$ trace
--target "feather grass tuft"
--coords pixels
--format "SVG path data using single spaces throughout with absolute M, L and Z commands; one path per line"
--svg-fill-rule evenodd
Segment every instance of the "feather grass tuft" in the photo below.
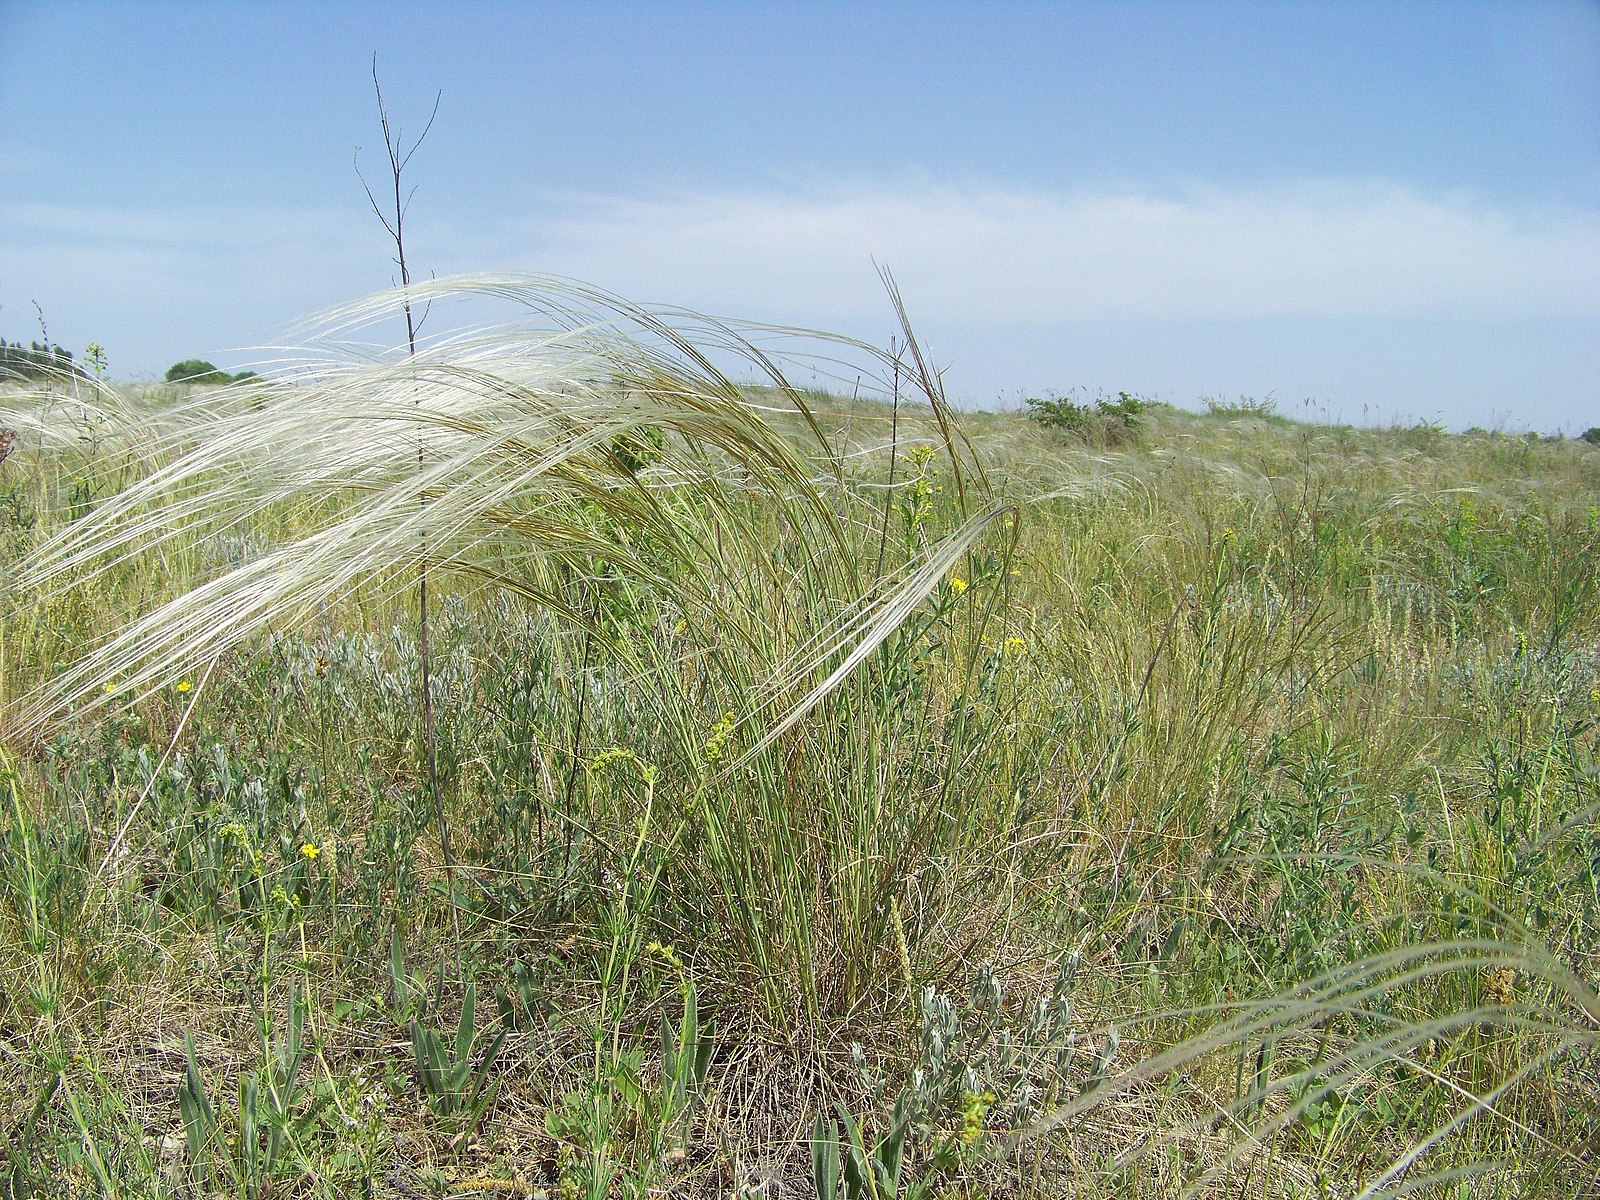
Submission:
M 887 356 L 863 344 L 807 331 L 734 324 L 679 310 L 649 310 L 584 285 L 544 278 L 460 278 L 387 293 L 324 314 L 316 344 L 335 347 L 256 380 L 178 400 L 131 446 L 152 469 L 40 546 L 15 574 L 16 589 L 49 598 L 82 586 L 136 558 L 231 530 L 269 511 L 284 534 L 269 552 L 193 582 L 180 595 L 133 619 L 7 714 L 12 733 L 38 732 L 67 713 L 88 714 L 110 702 L 131 703 L 272 628 L 301 623 L 334 597 L 360 585 L 397 590 L 422 567 L 512 589 L 581 621 L 572 586 L 603 562 L 713 618 L 765 663 L 764 706 L 772 721 L 759 749 L 812 708 L 887 636 L 1000 511 L 991 508 L 892 580 L 866 577 L 850 550 L 872 513 L 851 503 L 827 471 L 833 448 L 802 392 L 790 383 L 772 343 L 789 338 L 808 362 L 856 357 L 858 377 L 885 374 Z M 409 355 L 352 356 L 347 340 L 380 327 L 404 305 L 452 300 L 509 301 L 525 318 L 515 326 L 436 337 Z M 797 652 L 777 653 L 778 641 L 749 626 L 751 587 L 786 589 L 834 611 Z M 939 421 L 963 496 L 975 471 L 947 416 L 935 374 L 922 364 L 914 374 Z M 751 501 L 776 505 L 784 565 Z M 732 376 L 741 367 L 754 373 L 758 388 Z

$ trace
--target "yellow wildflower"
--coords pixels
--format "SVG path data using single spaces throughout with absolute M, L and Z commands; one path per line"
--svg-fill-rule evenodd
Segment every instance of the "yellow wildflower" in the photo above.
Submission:
M 186 693 L 192 690 L 193 685 L 191 681 L 186 679 L 178 681 L 176 685 L 176 690 L 180 693 Z
M 1025 653 L 1026 649 L 1026 642 L 1020 637 L 1012 636 L 1005 639 L 1004 648 L 1007 653 L 1019 655 Z
M 673 948 L 670 944 L 652 941 L 646 947 L 647 952 L 659 955 L 677 970 L 682 971 L 684 966 Z
M 726 713 L 714 724 L 703 749 L 704 761 L 708 764 L 715 764 L 721 760 L 736 722 L 735 714 L 731 711 Z
M 980 1094 L 967 1091 L 963 1095 L 962 1128 L 957 1136 L 963 1146 L 972 1147 L 983 1135 L 985 1118 L 989 1108 L 994 1102 L 996 1098 L 992 1092 L 986 1090 Z
M 953 577 L 949 582 L 949 591 L 954 596 L 960 596 L 969 586 L 966 580 L 960 577 Z
M 633 752 L 625 748 L 617 747 L 612 747 L 594 754 L 588 764 L 588 769 L 593 772 L 600 772 L 617 762 L 634 758 Z
M 299 853 L 308 860 L 315 860 L 322 852 L 321 848 L 312 842 L 306 842 L 301 845 L 299 849 Z

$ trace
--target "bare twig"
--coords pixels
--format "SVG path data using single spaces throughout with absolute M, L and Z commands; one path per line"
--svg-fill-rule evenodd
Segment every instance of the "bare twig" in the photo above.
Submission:
M 372 75 L 389 167 L 393 196 L 392 218 L 379 202 L 359 170 L 359 147 L 356 152 L 356 172 L 373 210 L 396 246 L 395 260 L 400 272 L 409 356 L 415 356 L 418 324 L 414 319 L 409 290 L 411 283 L 404 242 L 404 218 L 416 188 L 402 197 L 402 173 L 433 126 L 443 94 L 439 93 L 422 134 L 407 149 L 401 131 L 392 125 L 382 93 L 374 53 Z M 436 750 L 436 727 L 431 694 L 431 658 L 426 545 L 418 575 L 419 643 L 424 756 L 429 791 L 439 833 L 441 854 L 452 899 L 452 917 L 455 921 L 454 890 L 456 866 L 438 782 Z M 419 435 L 417 451 L 418 469 L 424 468 L 425 446 Z

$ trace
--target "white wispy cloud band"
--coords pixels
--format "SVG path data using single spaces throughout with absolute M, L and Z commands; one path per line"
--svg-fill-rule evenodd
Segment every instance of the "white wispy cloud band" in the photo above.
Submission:
M 668 297 L 687 292 L 741 312 L 781 301 L 803 311 L 850 315 L 882 305 L 864 265 L 870 256 L 892 263 L 920 311 L 938 320 L 1007 324 L 1089 319 L 1224 319 L 1287 316 L 1371 317 L 1376 316 L 1518 317 L 1600 315 L 1600 212 L 1573 208 L 1494 206 L 1466 196 L 1430 196 L 1380 181 L 1303 181 L 1248 188 L 1189 187 L 1179 190 L 1052 193 L 991 188 L 840 188 L 803 194 L 724 193 L 634 199 L 572 198 L 531 232 L 527 252 L 554 270 L 599 277 Z

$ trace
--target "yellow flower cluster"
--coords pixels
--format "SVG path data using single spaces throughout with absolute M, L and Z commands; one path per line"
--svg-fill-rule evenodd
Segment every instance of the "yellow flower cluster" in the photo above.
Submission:
M 954 577 L 949 581 L 948 588 L 952 596 L 960 596 L 966 591 L 969 585 L 966 580 L 960 577 Z
M 598 772 L 603 771 L 615 763 L 633 758 L 633 751 L 619 747 L 611 747 L 593 755 L 588 765 L 588 769 L 592 772 Z
M 713 726 L 703 749 L 704 762 L 709 765 L 715 764 L 721 760 L 736 722 L 735 714 L 730 711 L 723 714 Z
M 957 1136 L 963 1145 L 969 1147 L 975 1144 L 982 1136 L 984 1129 L 984 1123 L 989 1106 L 993 1104 L 996 1098 L 992 1092 L 986 1090 L 980 1094 L 967 1091 L 963 1097 L 962 1128 Z
M 653 941 L 646 946 L 646 951 L 660 956 L 675 969 L 681 972 L 684 967 L 673 946 L 659 942 Z

